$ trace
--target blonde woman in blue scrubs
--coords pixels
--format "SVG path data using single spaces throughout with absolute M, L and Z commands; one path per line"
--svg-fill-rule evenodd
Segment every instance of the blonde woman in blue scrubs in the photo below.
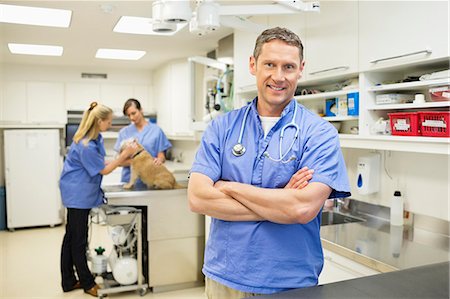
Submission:
M 62 290 L 66 292 L 82 288 L 84 292 L 96 297 L 99 286 L 95 283 L 94 278 L 87 265 L 86 250 L 88 235 L 88 217 L 91 209 L 104 203 L 103 191 L 101 189 L 101 183 L 103 175 L 109 174 L 136 150 L 131 146 L 127 148 L 114 160 L 108 163 L 105 162 L 105 152 L 103 140 L 101 133 L 110 128 L 113 114 L 111 109 L 96 102 L 92 102 L 88 110 L 84 112 L 80 125 L 74 137 L 65 161 L 59 184 L 63 203 L 67 210 L 67 217 L 66 230 L 62 245 L 61 260 Z

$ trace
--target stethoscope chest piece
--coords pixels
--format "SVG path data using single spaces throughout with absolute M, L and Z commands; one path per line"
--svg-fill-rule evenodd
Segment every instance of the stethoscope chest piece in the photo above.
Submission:
M 242 156 L 245 152 L 246 150 L 244 146 L 240 143 L 238 143 L 234 145 L 232 149 L 232 152 L 234 156 L 238 157 Z

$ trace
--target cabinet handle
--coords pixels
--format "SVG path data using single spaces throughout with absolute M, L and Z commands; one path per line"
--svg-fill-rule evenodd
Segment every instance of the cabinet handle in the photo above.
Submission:
M 313 75 L 326 72 L 338 70 L 348 70 L 349 68 L 349 66 L 338 66 L 340 67 L 335 67 L 327 69 L 317 71 L 309 73 L 309 75 Z
M 377 63 L 383 61 L 395 59 L 405 57 L 419 54 L 423 53 L 428 55 L 432 53 L 432 50 L 428 48 L 423 50 L 410 53 L 408 53 L 396 56 L 389 57 L 378 59 L 369 62 L 372 63 Z

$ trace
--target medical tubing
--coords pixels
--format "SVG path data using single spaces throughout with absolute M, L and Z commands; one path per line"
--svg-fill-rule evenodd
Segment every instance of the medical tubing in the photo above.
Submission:
M 220 84 L 221 84 L 223 79 L 228 73 L 233 72 L 233 69 L 227 69 L 219 78 L 217 81 L 216 86 L 216 94 L 214 102 L 214 109 L 218 110 L 217 111 L 220 110 L 223 105 L 222 104 L 222 98 L 220 88 Z M 217 100 L 218 99 L 220 100 Z M 217 108 L 218 106 L 218 109 Z
M 292 125 L 297 128 L 298 128 L 297 124 L 295 122 L 297 110 L 297 106 L 294 107 L 293 117 L 290 123 L 289 123 L 283 127 L 281 131 L 280 136 L 279 153 L 280 161 L 284 159 L 284 158 L 289 152 L 292 148 L 298 136 L 298 131 L 300 130 L 296 130 L 296 132 L 288 151 L 283 155 L 282 154 L 282 142 L 284 137 L 284 133 L 287 128 Z M 296 102 L 295 105 L 297 105 Z
M 246 121 L 249 111 L 251 107 L 251 104 L 249 104 L 245 112 L 243 121 L 242 122 L 239 136 L 238 140 L 238 144 L 241 144 L 242 142 L 243 134 Z

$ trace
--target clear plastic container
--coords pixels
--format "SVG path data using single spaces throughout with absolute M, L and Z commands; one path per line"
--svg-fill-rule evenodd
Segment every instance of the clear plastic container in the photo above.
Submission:
M 393 197 L 391 201 L 390 218 L 390 224 L 395 226 L 399 226 L 403 225 L 403 218 L 404 204 L 404 200 L 402 196 L 400 191 L 395 191 Z

